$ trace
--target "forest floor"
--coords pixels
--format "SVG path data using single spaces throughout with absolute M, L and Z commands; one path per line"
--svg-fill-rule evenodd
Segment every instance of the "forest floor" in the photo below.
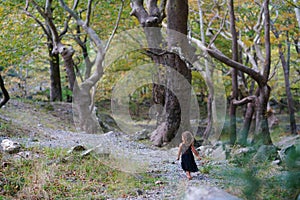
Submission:
M 226 163 L 218 162 L 213 163 L 214 167 L 211 168 L 212 164 L 208 165 L 210 161 L 205 159 L 197 162 L 200 172 L 194 173 L 192 180 L 188 180 L 180 165 L 180 161 L 176 161 L 178 148 L 173 148 L 169 149 L 156 147 L 147 142 L 141 142 L 131 139 L 134 137 L 116 132 L 111 132 L 103 134 L 87 134 L 76 131 L 73 121 L 72 110 L 72 105 L 67 103 L 36 103 L 19 100 L 11 100 L 0 112 L 0 118 L 2 122 L 9 122 L 10 126 L 6 124 L 1 126 L 1 132 L 13 132 L 13 135 L 0 135 L 0 141 L 5 138 L 11 139 L 20 143 L 26 148 L 35 146 L 70 149 L 77 145 L 82 145 L 96 152 L 99 157 L 100 162 L 112 168 L 132 174 L 136 174 L 136 178 L 140 174 L 145 173 L 156 178 L 152 188 L 147 189 L 137 188 L 136 194 L 123 197 L 123 199 L 182 199 L 188 189 L 194 186 L 206 186 L 217 187 L 237 196 L 242 196 L 241 189 L 228 186 L 228 180 L 224 180 L 224 177 L 218 177 L 217 175 L 222 168 L 227 168 Z M 110 159 L 100 155 L 109 155 Z

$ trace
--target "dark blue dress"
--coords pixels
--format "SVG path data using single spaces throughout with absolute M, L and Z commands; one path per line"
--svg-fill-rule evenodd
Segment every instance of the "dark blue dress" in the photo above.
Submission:
M 193 153 L 191 149 L 191 147 L 190 145 L 186 151 L 182 153 L 181 158 L 181 166 L 184 171 L 195 172 L 199 171 L 195 161 Z

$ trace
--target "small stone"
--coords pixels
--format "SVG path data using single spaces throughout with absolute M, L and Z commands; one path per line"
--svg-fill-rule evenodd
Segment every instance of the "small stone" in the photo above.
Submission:
M 82 145 L 77 145 L 73 147 L 68 151 L 68 154 L 72 153 L 76 151 L 83 151 L 87 149 Z
M 139 189 L 138 189 L 136 193 L 137 193 L 138 197 L 139 196 L 143 195 L 143 191 Z
M 10 153 L 10 154 L 17 153 L 20 151 L 21 147 L 21 146 L 18 142 L 14 142 L 8 139 L 4 139 L 3 141 L 2 139 L 1 145 L 3 149 L 3 151 Z
M 278 160 L 276 160 L 272 162 L 272 165 L 277 165 L 282 161 Z
M 159 180 L 155 182 L 156 185 L 160 185 L 164 183 L 163 182 Z

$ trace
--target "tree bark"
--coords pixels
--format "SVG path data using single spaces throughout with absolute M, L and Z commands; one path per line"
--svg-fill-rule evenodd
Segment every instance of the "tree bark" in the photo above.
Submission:
M 298 7 L 293 8 L 295 9 L 296 18 L 298 23 L 298 28 L 300 28 L 300 8 Z M 298 5 L 298 0 L 294 0 L 295 5 Z M 299 43 L 298 44 L 299 46 Z
M 168 1 L 167 10 L 167 41 L 168 47 L 167 51 L 163 49 L 164 47 L 162 43 L 163 39 L 160 29 L 161 23 L 164 17 L 165 17 L 164 10 L 165 1 L 161 1 L 161 5 L 159 9 L 156 0 L 151 0 L 147 1 L 148 11 L 144 9 L 143 1 L 139 0 L 132 0 L 131 3 L 132 10 L 131 15 L 134 15 L 139 21 L 144 30 L 147 38 L 149 49 L 149 54 L 156 64 L 168 66 L 167 71 L 167 81 L 165 89 L 162 86 L 154 85 L 154 101 L 158 103 L 164 103 L 164 110 L 162 123 L 159 124 L 157 128 L 152 134 L 151 139 L 156 146 L 160 146 L 171 141 L 176 135 L 180 124 L 185 130 L 190 130 L 189 117 L 189 112 L 187 108 L 189 105 L 191 88 L 183 88 L 183 84 L 180 85 L 179 76 L 185 77 L 185 81 L 191 82 L 191 71 L 187 68 L 186 64 L 177 53 L 172 52 L 173 47 L 181 48 L 185 52 L 188 48 L 187 38 L 182 37 L 187 34 L 188 0 L 182 0 Z M 154 27 L 152 29 L 147 27 Z
M 74 85 L 76 78 L 75 70 L 74 69 L 74 63 L 73 59 L 74 51 L 72 47 L 66 47 L 66 46 L 59 42 L 60 43 L 57 43 L 53 50 L 53 53 L 56 54 L 58 53 L 61 54 L 62 58 L 63 58 L 65 67 L 66 68 L 67 78 L 68 76 L 69 89 L 73 92 Z
M 167 65 L 174 69 L 176 74 L 168 73 L 169 76 L 168 81 L 168 89 L 166 95 L 166 109 L 168 113 L 166 117 L 168 125 L 174 128 L 168 128 L 173 132 L 169 134 L 176 136 L 180 123 L 183 131 L 191 129 L 190 122 L 190 115 L 189 108 L 190 104 L 191 88 L 191 78 L 192 80 L 191 70 L 187 66 L 185 62 L 180 58 L 180 52 L 176 52 L 178 53 L 168 58 L 169 64 Z M 167 8 L 167 14 L 168 48 L 171 52 L 173 48 L 179 47 L 187 56 L 191 50 L 186 37 L 187 33 L 188 9 L 188 0 L 174 0 L 172 1 L 168 1 Z M 176 91 L 176 97 L 181 103 L 177 105 L 176 101 L 170 102 L 169 99 L 172 101 L 174 98 L 172 93 L 170 93 L 171 90 Z M 184 77 L 184 80 L 178 77 L 178 73 Z M 188 81 L 188 85 L 181 82 Z M 185 84 L 188 88 L 183 87 Z M 179 120 L 175 120 L 177 116 Z
M 120 15 L 123 9 L 124 1 L 122 3 L 116 25 L 106 45 L 104 46 L 101 40 L 94 30 L 89 26 L 89 20 L 90 14 L 92 7 L 92 1 L 88 1 L 88 6 L 87 12 L 88 14 L 87 19 L 85 22 L 76 14 L 74 10 L 70 9 L 63 0 L 60 0 L 61 5 L 76 21 L 78 26 L 80 26 L 89 36 L 89 37 L 96 47 L 97 49 L 97 53 L 94 64 L 95 66 L 95 71 L 86 79 L 79 85 L 76 81 L 74 84 L 74 91 L 73 95 L 74 99 L 73 105 L 78 125 L 79 123 L 79 128 L 87 133 L 97 133 L 100 129 L 99 123 L 96 116 L 94 102 L 94 95 L 95 93 L 91 90 L 95 90 L 95 85 L 103 75 L 103 63 L 105 56 L 106 51 L 112 39 L 116 32 L 120 19 Z M 71 51 L 66 51 L 69 53 Z
M 270 90 L 271 90 L 267 83 L 269 78 L 271 59 L 270 36 L 270 24 L 269 5 L 269 1 L 265 0 L 263 3 L 264 20 L 265 32 L 265 46 L 266 50 L 265 52 L 264 67 L 263 74 L 262 74 L 254 69 L 248 67 L 234 60 L 227 57 L 218 50 L 214 48 L 207 47 L 199 41 L 195 41 L 200 48 L 216 59 L 231 67 L 241 71 L 247 74 L 254 80 L 257 82 L 259 90 L 259 94 L 256 106 L 256 128 L 254 142 L 266 144 L 272 144 L 268 124 L 267 115 L 267 105 L 269 98 Z
M 248 135 L 253 117 L 254 112 L 255 110 L 254 108 L 257 100 L 257 96 L 256 95 L 252 95 L 252 96 L 245 97 L 244 99 L 237 101 L 232 102 L 237 106 L 247 104 L 246 112 L 244 116 L 244 120 L 243 125 L 240 132 L 239 133 L 238 144 L 245 145 L 247 144 L 247 141 Z
M 4 81 L 0 73 L 0 87 L 4 96 L 3 100 L 0 102 L 0 108 L 1 108 L 9 101 L 10 97 L 8 92 L 5 87 Z
M 243 146 L 247 145 L 247 140 L 251 124 L 253 117 L 254 111 L 255 111 L 254 107 L 254 103 L 253 102 L 249 102 L 248 104 L 247 102 L 247 109 L 245 114 L 244 119 L 243 125 L 240 132 L 239 131 L 239 136 L 240 136 L 238 140 L 238 144 L 243 145 Z
M 214 89 L 214 85 L 212 80 L 213 78 L 213 73 L 214 69 L 209 65 L 207 58 L 204 62 L 205 62 L 205 78 L 208 89 L 207 106 L 207 124 L 205 130 L 203 134 L 203 138 L 205 142 L 208 141 L 209 136 L 213 130 L 213 113 Z M 201 6 L 201 2 L 202 1 L 198 0 L 199 15 L 199 19 L 200 29 L 201 39 L 202 43 L 205 43 L 204 27 L 203 20 L 203 11 Z
M 284 56 L 282 49 L 282 43 L 278 44 L 279 54 L 283 69 L 284 73 L 285 85 L 285 87 L 287 98 L 288 109 L 289 113 L 291 130 L 291 134 L 296 135 L 297 133 L 297 129 L 295 117 L 295 111 L 293 97 L 291 91 L 289 77 L 290 77 L 289 74 L 290 71 L 289 62 L 287 62 Z M 290 45 L 288 40 L 288 53 L 290 50 Z M 288 57 L 290 56 L 289 54 Z
M 147 5 L 148 11 L 144 8 L 143 0 L 131 0 L 131 3 L 130 3 L 132 10 L 130 14 L 131 16 L 135 16 L 138 20 L 140 24 L 144 29 L 144 33 L 145 33 L 149 50 L 148 49 L 148 54 L 151 59 L 157 64 L 158 69 L 158 73 L 155 78 L 157 78 L 156 83 L 153 83 L 152 97 L 154 104 L 160 104 L 163 108 L 165 104 L 166 87 L 165 89 L 166 83 L 160 81 L 165 81 L 162 77 L 164 73 L 159 67 L 159 65 L 166 65 L 165 56 L 161 54 L 165 51 L 162 50 L 163 46 L 163 37 L 160 30 L 161 25 L 162 21 L 165 17 L 165 8 L 166 0 L 161 1 L 160 7 L 157 4 L 157 0 L 151 0 L 147 1 Z M 157 112 L 157 127 L 163 123 L 165 117 L 165 113 L 162 109 Z M 161 84 L 155 84 L 159 82 Z
M 272 141 L 270 135 L 268 121 L 267 110 L 267 106 L 270 94 L 271 88 L 267 85 L 259 87 L 259 94 L 257 103 L 255 107 L 256 109 L 256 127 L 254 137 L 254 143 L 259 144 L 271 145 Z
M 238 70 L 234 68 L 232 70 L 231 68 L 232 86 L 232 90 L 230 106 L 230 142 L 232 145 L 235 144 L 236 140 L 236 107 L 233 103 L 233 99 L 234 100 L 238 99 L 238 82 L 237 78 L 238 74 Z M 237 40 L 238 42 L 238 37 L 235 26 L 235 18 L 233 0 L 229 0 L 229 6 L 228 4 L 230 16 L 230 27 L 232 38 L 232 60 L 238 62 L 238 45 Z
M 58 101 L 62 101 L 62 97 L 61 82 L 60 75 L 59 62 L 59 58 L 58 54 L 54 54 L 52 53 L 53 47 L 52 43 L 48 43 L 48 50 L 50 61 L 49 60 L 50 68 L 50 100 L 51 102 Z
M 51 4 L 52 6 L 52 1 L 48 0 L 45 3 L 45 9 L 41 8 L 34 0 L 30 1 L 33 5 L 35 10 L 40 14 L 45 21 L 47 23 L 44 23 L 37 17 L 32 13 L 31 14 L 28 10 L 29 4 L 29 1 L 27 0 L 26 3 L 25 13 L 30 17 L 36 21 L 36 22 L 42 29 L 47 38 L 48 46 L 48 50 L 50 69 L 50 101 L 62 101 L 61 81 L 60 79 L 59 60 L 59 56 L 52 53 L 54 46 L 55 42 L 54 42 L 53 38 L 58 38 L 58 34 L 52 21 L 53 18 L 52 13 Z M 53 29 L 54 28 L 56 30 L 51 30 L 51 28 Z

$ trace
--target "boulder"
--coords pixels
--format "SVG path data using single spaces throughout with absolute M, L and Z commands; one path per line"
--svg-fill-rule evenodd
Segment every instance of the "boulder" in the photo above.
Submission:
M 279 142 L 275 144 L 280 150 L 279 149 L 278 154 L 280 159 L 288 168 L 293 169 L 300 169 L 300 135 L 295 135 L 297 136 L 293 136 L 287 137 L 283 139 Z
M 274 160 L 274 159 L 277 155 L 277 148 L 273 145 L 264 145 L 260 146 L 253 158 L 253 160 L 257 162 L 261 162 L 269 160 Z
M 186 191 L 185 198 L 183 199 L 190 200 L 240 200 L 240 199 L 222 190 L 215 187 L 206 186 L 202 186 L 200 187 L 191 187 Z
M 3 149 L 3 151 L 10 153 L 10 154 L 17 153 L 20 151 L 21 147 L 21 146 L 18 142 L 14 142 L 14 141 L 8 139 L 4 139 L 3 141 L 2 139 L 1 145 Z
M 211 156 L 213 160 L 218 161 L 225 161 L 226 159 L 226 154 L 225 150 L 224 150 L 222 145 L 220 146 L 218 146 L 217 149 L 216 149 L 213 151 Z
M 134 139 L 138 141 L 150 139 L 149 133 L 150 134 L 148 130 L 146 129 L 144 129 L 135 133 L 135 138 Z
M 112 118 L 109 114 L 103 113 L 98 113 L 97 115 L 99 124 L 101 127 L 104 133 L 106 133 L 112 131 L 119 131 L 119 128 L 116 122 L 113 117 Z

